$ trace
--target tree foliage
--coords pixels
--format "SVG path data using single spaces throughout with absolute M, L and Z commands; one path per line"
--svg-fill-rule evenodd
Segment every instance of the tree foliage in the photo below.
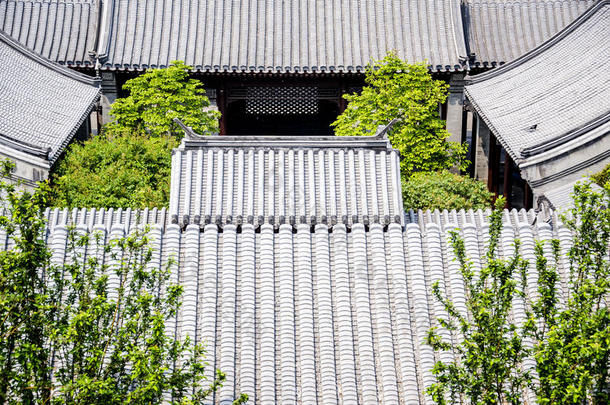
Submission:
M 519 243 L 515 243 L 515 256 L 507 261 L 499 257 L 498 248 L 502 225 L 502 209 L 504 202 L 500 197 L 490 218 L 489 245 L 485 258 L 486 263 L 477 274 L 466 255 L 464 242 L 455 231 L 451 233 L 451 243 L 460 266 L 460 272 L 464 280 L 466 297 L 465 310 L 443 295 L 438 282 L 433 285 L 433 294 L 447 312 L 448 317 L 439 317 L 440 326 L 447 329 L 456 335 L 457 344 L 443 340 L 436 329 L 431 329 L 428 338 L 428 343 L 437 351 L 453 351 L 456 357 L 452 362 L 437 361 L 432 372 L 438 381 L 427 390 L 437 404 L 459 403 L 467 397 L 466 404 L 522 404 L 521 393 L 530 380 L 527 372 L 521 372 L 521 363 L 528 353 L 524 348 L 525 329 L 516 325 L 511 319 L 512 302 L 517 297 L 523 297 L 524 293 L 515 280 L 519 278 L 524 279 L 527 264 L 519 254 Z
M 593 191 L 589 183 L 575 185 L 574 206 L 570 216 L 564 217 L 564 222 L 574 235 L 568 257 L 570 268 L 565 296 L 559 298 L 556 292 L 561 289 L 557 269 L 545 259 L 540 245 L 537 251 L 537 266 L 540 277 L 538 290 L 540 297 L 532 306 L 533 320 L 539 321 L 542 326 L 534 330 L 533 335 L 537 343 L 534 350 L 539 381 L 536 391 L 539 404 L 580 404 L 585 403 L 610 404 L 610 312 L 608 305 L 610 298 L 610 263 L 609 259 L 610 227 L 610 190 Z M 558 242 L 554 240 L 555 262 L 559 261 Z
M 527 285 L 525 274 L 530 264 L 522 259 L 519 253 L 519 241 L 515 239 L 515 253 L 511 259 L 498 260 L 495 255 L 501 223 L 500 201 L 491 216 L 489 250 L 486 256 L 487 264 L 476 274 L 465 255 L 464 242 L 454 233 L 451 240 L 466 287 L 466 314 L 460 313 L 451 299 L 445 297 L 437 284 L 433 287 L 434 294 L 448 313 L 448 318 L 439 319 L 440 325 L 457 335 L 456 343 L 443 341 L 435 328 L 430 331 L 428 342 L 438 351 L 449 350 L 457 356 L 453 362 L 436 362 L 433 372 L 437 380 L 428 390 L 436 403 L 456 402 L 474 404 L 521 403 L 521 391 L 528 386 L 536 393 L 539 404 L 607 404 L 610 400 L 610 311 L 607 306 L 610 295 L 610 190 L 593 191 L 589 182 L 575 186 L 573 210 L 562 220 L 573 235 L 567 258 L 571 269 L 563 287 L 557 265 L 563 258 L 559 241 L 537 242 L 535 248 L 538 298 L 529 298 L 523 293 Z M 511 319 L 512 305 L 520 299 L 523 304 L 525 317 L 518 326 Z M 536 366 L 524 367 L 525 358 L 531 359 Z
M 492 194 L 487 189 L 485 184 L 472 178 L 458 175 L 445 170 L 438 172 L 416 172 L 407 181 L 403 181 L 402 191 L 403 195 L 403 201 L 405 209 L 437 209 L 441 210 L 466 209 L 482 209 L 490 207 L 492 203 Z
M 59 162 L 51 177 L 52 195 L 50 205 L 69 207 L 126 207 L 138 208 L 167 206 L 169 199 L 171 164 L 171 150 L 179 144 L 176 138 L 167 136 L 153 137 L 129 133 L 121 134 L 106 133 L 83 142 L 72 144 L 63 160 Z
M 14 244 L 13 248 L 7 251 L 0 251 L 0 333 L 0 404 L 9 403 L 34 403 L 49 397 L 51 386 L 48 373 L 51 366 L 46 336 L 50 333 L 47 315 L 49 308 L 49 299 L 43 292 L 47 287 L 39 271 L 49 267 L 50 255 L 42 238 L 45 226 L 42 216 L 42 210 L 45 205 L 44 182 L 40 187 L 39 191 L 33 195 L 15 192 L 15 186 L 2 182 L 0 186 L 0 193 L 3 211 L 0 217 L 0 233 L 11 238 Z M 3 176 L 8 177 L 12 169 L 9 163 L 3 162 Z
M 447 141 L 449 134 L 445 128 L 445 122 L 439 117 L 439 105 L 446 100 L 448 85 L 441 81 L 434 80 L 429 73 L 425 63 L 409 64 L 401 60 L 394 54 L 390 53 L 382 60 L 373 63 L 366 68 L 366 85 L 360 94 L 344 95 L 349 104 L 346 109 L 333 124 L 336 134 L 344 136 L 363 135 L 374 135 L 379 125 L 388 125 L 394 119 L 398 119 L 388 135 L 394 148 L 398 149 L 401 155 L 401 171 L 405 179 L 417 171 L 434 171 L 464 165 L 465 146 Z
M 200 81 L 188 78 L 188 72 L 190 68 L 181 61 L 173 61 L 168 68 L 160 69 L 150 69 L 144 74 L 127 81 L 122 88 L 129 91 L 129 96 L 118 99 L 111 106 L 110 114 L 114 117 L 115 121 L 107 125 L 106 129 L 115 133 L 128 133 L 147 134 L 151 136 L 163 136 L 172 135 L 182 138 L 183 132 L 173 119 L 178 118 L 197 132 L 201 134 L 218 131 L 219 112 L 207 108 L 210 104 Z
M 601 171 L 591 176 L 591 177 L 599 186 L 604 187 L 608 184 L 610 184 L 610 164 L 606 165 Z
M 52 266 L 45 238 L 46 226 L 43 213 L 47 191 L 44 184 L 33 194 L 17 191 L 14 185 L 2 183 L 0 187 L 6 209 L 0 217 L 0 229 L 11 241 L 10 249 L 0 252 L 0 397 L 0 403 L 115 404 L 131 403 L 138 404 L 161 403 L 164 399 L 174 403 L 199 404 L 221 385 L 225 376 L 218 370 L 213 381 L 206 381 L 204 374 L 204 350 L 201 345 L 192 343 L 189 339 L 175 340 L 167 333 L 170 319 L 174 318 L 180 305 L 182 288 L 169 282 L 172 261 L 165 266 L 154 265 L 146 229 L 124 237 L 107 240 L 104 234 L 87 233 L 74 228 L 68 229 L 65 263 Z M 242 396 L 235 403 L 244 403 L 248 397 Z

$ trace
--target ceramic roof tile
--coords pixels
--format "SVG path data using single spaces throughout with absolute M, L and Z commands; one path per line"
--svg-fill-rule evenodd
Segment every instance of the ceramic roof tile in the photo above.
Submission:
M 0 29 L 30 49 L 53 61 L 70 66 L 93 66 L 88 53 L 95 49 L 96 31 L 100 0 L 0 0 Z
M 433 381 L 431 370 L 435 361 L 452 359 L 451 352 L 436 353 L 424 343 L 429 327 L 438 325 L 436 318 L 447 316 L 431 294 L 432 284 L 438 280 L 443 291 L 450 291 L 458 310 L 464 311 L 464 287 L 449 244 L 449 232 L 458 222 L 443 224 L 428 222 L 424 229 L 412 222 L 404 228 L 396 222 L 387 226 L 354 224 L 349 230 L 344 224 L 311 226 L 282 224 L 277 232 L 268 224 L 263 224 L 258 232 L 252 224 L 218 226 L 210 223 L 202 229 L 192 224 L 182 231 L 176 224 L 165 225 L 166 218 L 160 214 L 93 210 L 50 210 L 47 214 L 51 223 L 48 234 L 54 263 L 59 264 L 66 260 L 67 227 L 74 220 L 82 232 L 95 229 L 106 235 L 105 241 L 134 232 L 133 216 L 150 223 L 154 263 L 165 263 L 171 257 L 177 259 L 171 273 L 174 280 L 184 285 L 184 301 L 177 318 L 167 326 L 180 337 L 188 335 L 207 346 L 209 370 L 219 368 L 228 375 L 226 383 L 215 395 L 213 403 L 226 403 L 238 393 L 246 392 L 254 403 L 397 403 L 422 404 L 430 402 L 424 391 Z M 522 256 L 533 262 L 534 238 L 547 239 L 558 236 L 563 250 L 569 248 L 570 236 L 565 227 L 557 223 L 552 227 L 542 221 L 534 226 L 505 210 L 500 251 L 510 256 L 515 236 L 522 241 Z M 487 223 L 474 221 L 478 211 L 459 227 L 469 256 L 476 260 L 486 248 Z M 528 296 L 535 297 L 535 274 L 530 273 Z M 523 306 L 515 302 L 515 320 L 524 319 Z M 568 263 L 561 261 L 558 265 L 564 286 Z M 534 398 L 531 392 L 526 392 L 529 404 Z
M 181 147 L 174 151 L 170 203 L 170 216 L 180 223 L 243 223 L 305 223 L 309 224 L 339 222 L 347 223 L 360 222 L 383 223 L 402 222 L 403 214 L 398 153 L 390 147 L 387 139 L 372 137 L 315 137 L 305 138 L 283 137 L 240 137 L 208 136 L 193 141 L 186 139 Z
M 610 1 L 601 1 L 562 31 L 539 47 L 514 61 L 490 72 L 475 76 L 465 88 L 467 98 L 517 164 L 528 157 L 570 142 L 580 145 L 583 134 L 598 137 L 607 135 L 610 127 L 610 52 L 606 42 L 599 39 L 610 37 Z
M 475 60 L 473 66 L 495 66 L 510 62 L 541 44 L 585 12 L 596 0 L 465 0 L 464 20 L 467 27 L 466 38 L 470 53 L 475 53 Z
M 116 0 L 111 3 L 105 69 L 132 70 L 167 67 L 172 60 L 183 60 L 197 71 L 226 72 L 318 72 L 363 72 L 366 65 L 374 59 L 382 59 L 389 50 L 395 50 L 401 58 L 414 62 L 427 60 L 433 71 L 447 71 L 462 70 L 460 58 L 466 55 L 459 0 L 418 0 L 406 2 L 369 0 L 363 1 L 280 1 L 178 0 L 169 3 L 161 0 Z
M 573 198 L 574 186 L 578 183 L 591 182 L 590 178 L 583 177 L 573 181 L 569 182 L 564 185 L 555 188 L 542 194 L 539 198 L 541 204 L 547 203 L 551 209 L 564 213 L 574 207 Z M 598 192 L 601 188 L 596 184 L 592 182 L 591 187 Z
M 0 107 L 0 142 L 10 147 L 43 157 L 53 163 L 61 153 L 93 108 L 99 96 L 99 82 L 92 78 L 53 63 L 24 47 L 0 30 Z

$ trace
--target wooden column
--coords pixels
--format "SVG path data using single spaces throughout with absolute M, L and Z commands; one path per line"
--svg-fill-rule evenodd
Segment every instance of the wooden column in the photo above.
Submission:
M 527 209 L 531 209 L 533 206 L 533 194 L 531 189 L 529 185 L 525 179 L 523 180 L 524 184 L 524 191 L 525 189 L 524 196 L 524 208 Z
M 450 85 L 446 104 L 442 106 L 445 108 L 445 113 L 440 116 L 446 120 L 446 129 L 450 134 L 449 141 L 461 143 L 462 139 L 463 123 L 463 112 L 464 99 L 463 95 L 464 83 L 464 74 L 460 73 L 455 73 L 451 75 L 449 85 Z
M 470 154 L 469 158 L 471 162 L 469 168 L 469 174 L 471 178 L 476 178 L 477 153 L 477 147 L 480 141 L 478 140 L 479 136 L 479 130 L 478 115 L 473 113 L 472 120 L 472 124 L 471 145 Z
M 111 104 L 118 98 L 119 87 L 118 87 L 116 74 L 113 72 L 105 71 L 101 73 L 102 82 L 101 83 L 102 94 L 99 103 L 102 108 L 101 113 L 101 120 L 102 124 L 111 123 L 113 119 L 109 113 Z
M 226 126 L 227 98 L 226 90 L 227 91 L 226 85 L 222 84 L 218 89 L 217 102 L 218 108 L 221 114 L 219 125 L 219 135 L 227 135 Z
M 499 190 L 499 177 L 500 155 L 501 150 L 498 144 L 494 135 L 490 133 L 489 157 L 488 172 L 488 188 L 491 192 L 495 194 L 494 199 L 497 198 Z
M 504 198 L 506 199 L 505 208 L 509 208 L 510 204 L 510 200 L 512 192 L 512 166 L 513 168 L 512 160 L 507 152 L 505 155 L 504 170 L 503 193 Z
M 490 131 L 484 121 L 477 116 L 476 132 L 476 136 L 473 136 L 474 142 L 474 178 L 483 182 L 488 183 L 490 178 L 489 175 L 489 168 L 491 156 L 490 151 L 491 140 Z
M 347 100 L 343 99 L 343 95 L 347 93 L 347 87 L 345 83 L 346 82 L 342 80 L 339 92 L 339 98 L 338 102 L 339 108 L 339 114 L 343 113 L 347 107 Z

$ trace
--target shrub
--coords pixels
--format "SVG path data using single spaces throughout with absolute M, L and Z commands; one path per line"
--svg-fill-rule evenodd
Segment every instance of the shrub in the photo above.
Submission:
M 491 206 L 492 194 L 487 189 L 485 184 L 469 177 L 462 176 L 446 171 L 438 172 L 419 172 L 412 175 L 407 182 L 403 181 L 403 202 L 406 209 L 442 209 L 483 209 Z
M 607 184 L 610 183 L 610 165 L 609 163 L 606 167 L 599 172 L 591 176 L 594 182 L 598 184 L 599 186 L 603 187 Z
M 200 404 L 222 385 L 226 375 L 217 370 L 212 380 L 205 378 L 204 346 L 192 342 L 188 336 L 178 340 L 166 334 L 171 320 L 175 318 L 182 301 L 183 287 L 170 281 L 173 264 L 171 259 L 167 265 L 155 264 L 146 229 L 136 231 L 125 237 L 107 239 L 100 233 L 84 233 L 70 226 L 64 247 L 65 261 L 58 263 L 51 261 L 52 253 L 47 243 L 47 227 L 44 210 L 48 190 L 44 182 L 33 194 L 18 191 L 18 186 L 0 180 L 0 203 L 5 209 L 0 214 L 0 228 L 9 247 L 0 249 L 0 382 L 0 403 L 53 404 L 155 404 L 167 402 L 166 394 L 176 404 Z M 3 177 L 10 177 L 10 167 L 3 162 Z M 241 404 L 247 402 L 247 396 L 242 394 L 233 404 Z
M 58 165 L 51 177 L 52 192 L 51 205 L 66 207 L 101 207 L 128 208 L 162 207 L 167 205 L 169 200 L 171 165 L 171 150 L 179 144 L 176 138 L 167 136 L 151 138 L 143 135 L 125 134 L 104 134 L 81 143 L 72 144 L 65 157 Z

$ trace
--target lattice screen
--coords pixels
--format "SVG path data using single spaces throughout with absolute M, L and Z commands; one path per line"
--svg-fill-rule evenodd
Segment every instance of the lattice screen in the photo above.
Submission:
M 287 87 L 250 87 L 247 89 L 246 108 L 246 113 L 256 115 L 313 115 L 318 114 L 318 92 L 317 87 Z

